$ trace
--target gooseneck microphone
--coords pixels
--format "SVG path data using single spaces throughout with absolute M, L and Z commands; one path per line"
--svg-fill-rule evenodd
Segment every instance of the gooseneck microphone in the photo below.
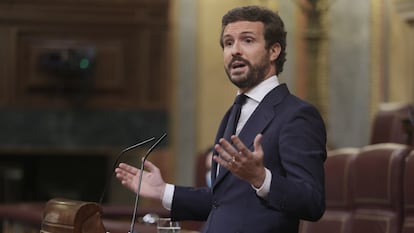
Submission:
M 109 185 L 109 183 L 113 175 L 114 175 L 115 169 L 117 166 L 119 161 L 123 154 L 149 142 L 154 140 L 156 138 L 154 137 L 147 139 L 138 143 L 127 148 L 126 148 L 119 153 L 112 168 L 112 171 L 109 176 L 104 187 L 103 191 L 99 200 L 99 204 L 102 204 L 104 197 L 105 194 Z
M 134 227 L 136 218 L 136 214 L 139 200 L 139 196 L 142 182 L 142 177 L 144 169 L 144 164 L 147 159 L 149 155 L 159 144 L 167 135 L 167 133 L 164 133 L 148 150 L 142 159 L 141 164 L 139 177 L 138 184 L 135 201 L 134 210 L 132 219 L 129 233 L 134 233 Z

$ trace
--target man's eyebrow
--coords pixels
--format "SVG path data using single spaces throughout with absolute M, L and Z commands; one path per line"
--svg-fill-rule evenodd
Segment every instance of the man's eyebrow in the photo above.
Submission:
M 239 34 L 244 34 L 242 35 L 247 34 L 251 34 L 255 35 L 257 34 L 253 31 L 244 31 Z
M 252 31 L 244 31 L 238 34 L 243 35 L 256 35 L 258 34 Z M 234 37 L 230 34 L 223 34 L 223 38 L 228 37 Z

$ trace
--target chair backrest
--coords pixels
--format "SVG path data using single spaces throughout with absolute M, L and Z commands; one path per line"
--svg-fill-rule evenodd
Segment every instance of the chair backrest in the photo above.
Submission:
M 325 162 L 325 183 L 326 205 L 326 210 L 322 218 L 318 222 L 301 221 L 300 232 L 303 233 L 330 233 L 334 232 L 349 233 L 350 229 L 349 223 L 351 218 L 352 208 L 352 195 L 350 187 L 350 169 L 356 156 L 357 156 L 359 149 L 355 148 L 344 148 L 328 151 L 328 156 Z
M 414 233 L 414 151 L 412 151 L 408 157 L 407 156 L 405 166 L 404 173 L 404 220 L 402 233 Z
M 325 182 L 326 204 L 327 208 L 332 209 L 337 209 L 350 210 L 352 207 L 352 190 L 348 187 L 350 187 L 350 170 L 357 155 L 358 155 L 359 149 L 355 148 L 343 148 L 338 150 L 329 151 L 327 159 L 325 163 Z
M 195 167 L 196 167 L 196 172 L 195 183 L 196 187 L 204 187 L 212 184 L 207 184 L 206 176 L 208 171 L 210 171 L 211 167 L 212 155 L 213 147 L 211 146 L 202 151 L 197 155 Z
M 390 142 L 392 143 L 396 143 L 414 145 L 414 138 L 407 132 L 413 129 L 412 125 L 407 128 L 406 124 L 410 125 L 410 119 L 414 113 L 414 105 L 407 103 L 381 103 L 374 119 L 371 132 L 370 144 L 386 143 Z
M 400 144 L 390 143 L 371 145 L 363 147 L 356 158 L 351 171 L 351 178 L 353 198 L 353 204 L 354 211 L 352 217 L 351 225 L 353 233 L 397 233 L 401 232 L 403 203 L 403 174 L 405 158 L 411 150 L 409 146 Z
M 195 163 L 195 186 L 198 187 L 203 187 L 207 185 L 206 182 L 206 174 L 207 170 L 206 165 L 206 159 L 204 153 L 199 153 L 201 154 L 197 155 Z

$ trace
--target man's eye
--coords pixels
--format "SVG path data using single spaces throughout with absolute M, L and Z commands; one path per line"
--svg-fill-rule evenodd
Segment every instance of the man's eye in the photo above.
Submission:
M 225 41 L 224 45 L 225 43 L 225 46 L 229 46 L 233 45 L 233 42 L 231 41 Z
M 254 40 L 250 38 L 246 38 L 245 41 L 247 43 L 252 43 L 253 41 Z

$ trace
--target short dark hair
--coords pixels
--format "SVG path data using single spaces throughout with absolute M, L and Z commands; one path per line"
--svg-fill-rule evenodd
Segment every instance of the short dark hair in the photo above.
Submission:
M 224 47 L 222 38 L 223 36 L 224 28 L 229 24 L 235 22 L 240 21 L 263 22 L 265 31 L 264 36 L 266 42 L 265 49 L 269 49 L 273 45 L 276 43 L 279 43 L 281 47 L 281 51 L 279 57 L 275 60 L 276 74 L 280 74 L 283 70 L 283 66 L 286 60 L 286 35 L 287 33 L 284 28 L 284 22 L 280 17 L 277 12 L 272 11 L 266 8 L 258 6 L 244 6 L 235 8 L 227 12 L 222 18 L 222 26 L 220 38 L 220 44 L 223 49 Z

